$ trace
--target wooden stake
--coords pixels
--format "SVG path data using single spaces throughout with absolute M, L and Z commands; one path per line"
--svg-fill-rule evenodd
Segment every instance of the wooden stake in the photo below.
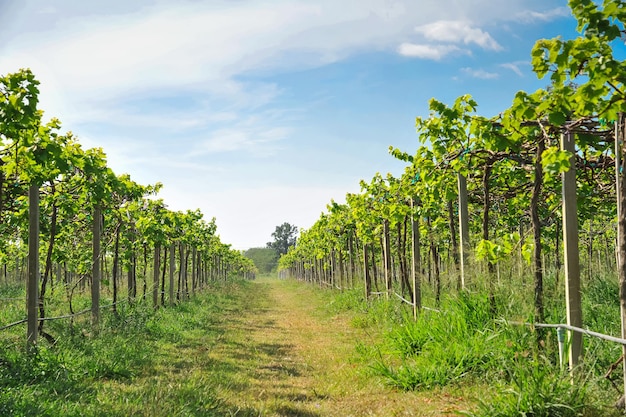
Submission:
M 36 346 L 38 334 L 38 298 L 39 276 L 39 187 L 35 185 L 31 185 L 29 189 L 29 237 L 28 244 L 29 248 L 28 259 L 27 307 L 27 345 L 30 350 Z
M 156 308 L 158 307 L 159 281 L 160 263 L 160 245 L 156 243 L 154 248 L 153 265 L 153 307 Z
M 169 301 L 171 306 L 173 306 L 175 302 L 174 295 L 174 284 L 175 266 L 176 268 L 175 261 L 175 256 L 176 248 L 173 242 L 170 247 L 170 251 L 169 280 Z
M 100 299 L 100 283 L 101 279 L 100 258 L 100 246 L 101 224 L 101 207 L 95 206 L 93 214 L 93 230 L 92 245 L 93 249 L 92 256 L 92 278 L 91 289 L 92 303 L 91 307 L 92 317 L 92 326 L 97 329 L 100 319 L 100 311 L 99 307 Z
M 578 235 L 577 200 L 576 190 L 575 139 L 571 132 L 567 132 L 561 136 L 561 149 L 571 153 L 570 164 L 570 169 L 562 175 L 563 236 L 564 246 L 565 282 L 567 316 L 567 324 L 576 327 L 582 327 L 582 311 L 581 304 Z M 583 352 L 582 337 L 580 333 L 568 331 L 569 337 L 569 358 L 570 372 L 574 372 Z
M 421 282 L 420 271 L 421 267 L 420 250 L 420 240 L 419 219 L 416 220 L 414 211 L 415 199 L 411 198 L 411 209 L 412 213 L 411 218 L 412 240 L 412 270 L 411 268 L 413 291 L 413 314 L 415 321 L 417 318 L 417 313 L 421 308 Z
M 364 242 L 363 245 L 363 264 L 364 270 L 365 292 L 365 300 L 369 300 L 371 292 L 371 280 L 369 268 L 368 244 Z
M 624 177 L 626 174 L 624 167 L 624 143 L 626 126 L 624 113 L 620 113 L 615 128 L 615 152 L 616 174 L 617 200 L 618 224 L 618 245 L 616 253 L 618 266 L 619 286 L 621 325 L 621 332 L 622 338 L 626 338 L 626 209 L 626 193 Z M 624 392 L 626 396 L 626 361 L 623 361 L 624 379 Z M 626 345 L 622 345 L 622 354 L 626 356 Z M 622 407 L 626 407 L 626 403 L 622 403 Z
M 457 177 L 458 189 L 459 211 L 460 246 L 461 284 L 462 289 L 466 289 L 468 282 L 467 273 L 468 269 L 469 249 L 469 223 L 467 185 L 465 176 L 458 174 Z
M 389 221 L 385 219 L 383 222 L 383 240 L 384 270 L 384 274 L 386 289 L 386 299 L 389 299 L 392 287 L 391 278 L 391 263 L 390 240 Z

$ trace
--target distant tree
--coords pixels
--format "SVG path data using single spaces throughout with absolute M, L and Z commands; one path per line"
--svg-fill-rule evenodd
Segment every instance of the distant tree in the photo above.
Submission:
M 286 254 L 290 246 L 295 246 L 298 230 L 297 226 L 292 225 L 286 222 L 281 225 L 276 227 L 276 231 L 271 234 L 275 241 L 267 243 L 267 247 L 273 249 L 280 255 Z
M 244 256 L 252 260 L 260 273 L 269 273 L 276 268 L 278 261 L 279 255 L 274 249 L 270 248 L 251 248 L 244 252 Z

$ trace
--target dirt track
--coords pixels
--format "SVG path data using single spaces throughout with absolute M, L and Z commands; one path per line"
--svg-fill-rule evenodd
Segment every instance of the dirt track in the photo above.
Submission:
M 396 392 L 382 385 L 379 379 L 368 374 L 368 365 L 361 360 L 356 348 L 358 342 L 372 346 L 375 337 L 351 325 L 349 315 L 331 315 L 324 310 L 326 301 L 315 289 L 295 282 L 267 279 L 255 281 L 248 294 L 242 294 L 236 307 L 224 312 L 223 337 L 211 348 L 210 357 L 220 363 L 221 369 L 228 370 L 228 377 L 219 395 L 235 407 L 232 414 L 246 416 L 429 416 L 450 415 L 457 409 L 458 398 L 444 395 Z

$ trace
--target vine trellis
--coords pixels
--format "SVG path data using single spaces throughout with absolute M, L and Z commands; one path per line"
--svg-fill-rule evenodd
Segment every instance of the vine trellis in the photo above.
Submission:
M 622 339 L 626 338 L 626 185 L 624 119 L 626 108 L 626 65 L 614 48 L 623 48 L 626 18 L 626 2 L 618 0 L 606 0 L 601 4 L 588 0 L 569 0 L 569 5 L 578 23 L 579 37 L 568 40 L 560 38 L 538 40 L 532 51 L 532 67 L 539 78 L 549 77 L 550 85 L 533 93 L 517 92 L 510 108 L 491 118 L 477 115 L 478 104 L 468 95 L 461 96 L 450 106 L 432 98 L 429 115 L 415 119 L 420 146 L 413 154 L 390 147 L 390 154 L 408 164 L 401 178 L 376 174 L 370 182 L 361 181 L 361 193 L 347 195 L 345 205 L 333 201 L 315 224 L 302 233 L 297 245 L 279 261 L 285 275 L 342 288 L 353 287 L 362 280 L 367 299 L 375 292 L 392 293 L 413 306 L 415 318 L 422 305 L 421 286 L 427 282 L 437 304 L 442 292 L 442 269 L 449 275 L 448 290 L 486 289 L 495 310 L 495 286 L 502 278 L 501 268 L 507 263 L 509 278 L 516 272 L 524 287 L 523 271 L 529 264 L 533 275 L 532 304 L 536 324 L 544 321 L 544 278 L 548 268 L 558 280 L 562 267 L 565 271 L 566 315 L 568 327 L 583 327 L 580 278 L 579 227 L 604 231 L 605 240 L 593 247 L 605 246 L 605 261 L 619 278 Z M 572 372 L 583 354 L 581 333 L 569 333 L 569 359 Z M 592 247 L 594 236 L 589 232 L 589 258 L 594 255 Z M 408 277 L 407 253 L 411 253 L 411 281 Z M 339 273 L 335 258 L 345 259 Z
M 6 325 L 0 325 L 0 331 L 27 322 L 26 336 L 28 348 L 35 348 L 39 335 L 54 343 L 55 338 L 44 329 L 44 324 L 52 319 L 72 317 L 86 312 L 73 312 L 72 299 L 76 286 L 83 290 L 89 285 L 91 296 L 91 320 L 95 331 L 100 326 L 100 308 L 111 307 L 115 315 L 122 281 L 120 276 L 123 269 L 127 274 L 126 296 L 129 303 L 137 302 L 139 281 L 143 280 L 142 300 L 147 297 L 150 259 L 152 276 L 150 287 L 154 308 L 165 305 L 167 267 L 169 262 L 169 305 L 184 300 L 212 280 L 225 279 L 232 276 L 253 277 L 256 270 L 251 260 L 221 241 L 216 233 L 216 220 L 206 221 L 199 210 L 182 212 L 169 210 L 163 201 L 155 198 L 162 184 L 145 186 L 132 181 L 128 174 L 116 175 L 107 165 L 106 156 L 101 149 L 83 149 L 72 132 L 61 133 L 61 124 L 56 118 L 44 124 L 38 105 L 39 83 L 29 69 L 0 76 L 0 260 L 7 281 L 7 266 L 14 261 L 16 281 L 21 280 L 20 267 L 24 259 L 28 258 L 26 309 L 28 318 Z M 67 291 L 70 313 L 47 317 L 48 296 L 55 288 L 54 270 L 58 272 L 56 285 Z M 113 302 L 109 305 L 101 305 L 100 290 L 112 282 Z M 178 281 L 174 276 L 178 270 Z

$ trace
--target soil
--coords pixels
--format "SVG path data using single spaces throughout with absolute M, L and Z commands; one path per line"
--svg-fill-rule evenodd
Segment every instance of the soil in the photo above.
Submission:
M 350 313 L 332 314 L 328 312 L 328 298 L 318 289 L 298 282 L 273 279 L 262 279 L 253 282 L 244 293 L 236 296 L 243 297 L 226 311 L 221 322 L 223 334 L 208 353 L 222 371 L 229 369 L 218 395 L 231 405 L 232 415 L 249 416 L 429 416 L 455 415 L 467 402 L 461 397 L 444 392 L 401 392 L 384 385 L 383 381 L 372 373 L 368 363 L 372 358 L 357 351 L 376 346 L 380 339 L 380 332 L 370 328 L 358 328 L 353 325 Z

